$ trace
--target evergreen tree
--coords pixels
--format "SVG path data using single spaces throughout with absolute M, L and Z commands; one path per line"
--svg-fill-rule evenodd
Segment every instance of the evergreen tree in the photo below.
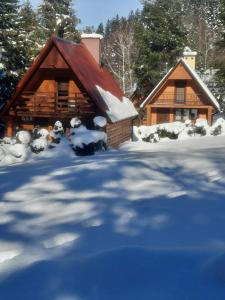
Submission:
M 20 18 L 20 33 L 19 37 L 23 45 L 25 53 L 25 62 L 26 68 L 29 67 L 32 62 L 37 54 L 38 45 L 36 42 L 37 35 L 36 30 L 37 26 L 38 26 L 35 12 L 33 10 L 29 0 L 27 0 L 21 7 L 19 12 Z
M 73 8 L 73 0 L 43 0 L 43 2 L 38 8 L 38 18 L 39 28 L 38 28 L 40 44 L 44 44 L 48 37 L 49 37 L 53 34 L 65 39 L 74 41 L 78 41 L 80 38 L 79 32 L 76 29 L 76 27 L 79 22 L 78 18 L 76 16 L 75 11 Z
M 97 28 L 96 33 L 103 35 L 104 35 L 104 27 L 103 23 L 100 23 L 98 27 Z
M 25 55 L 23 45 L 20 39 L 20 21 L 18 12 L 19 8 L 18 0 L 1 0 L 0 5 L 0 105 L 11 96 L 11 94 L 14 89 L 20 75 L 23 71 L 25 66 Z
M 146 96 L 170 67 L 174 65 L 178 57 L 181 56 L 183 49 L 186 44 L 186 32 L 182 22 L 182 9 L 181 2 L 178 0 L 171 1 L 165 0 L 158 0 L 153 2 L 149 0 L 145 0 L 143 4 L 143 9 L 136 26 L 136 42 L 139 48 L 139 52 L 137 57 L 135 69 L 138 80 L 138 92 L 144 96 Z

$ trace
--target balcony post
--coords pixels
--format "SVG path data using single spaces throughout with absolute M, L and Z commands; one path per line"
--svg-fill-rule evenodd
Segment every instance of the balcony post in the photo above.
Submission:
M 211 126 L 212 124 L 212 107 L 208 107 L 207 114 L 208 112 L 207 117 L 208 121 L 208 125 Z
M 151 125 L 151 106 L 147 106 L 147 125 Z

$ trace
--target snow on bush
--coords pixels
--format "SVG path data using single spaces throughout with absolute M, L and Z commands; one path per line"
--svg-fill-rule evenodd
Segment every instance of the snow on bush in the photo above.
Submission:
M 74 118 L 72 118 L 70 122 L 71 127 L 74 128 L 78 128 L 82 123 L 80 119 L 76 117 Z
M 224 134 L 225 132 L 225 120 L 222 118 L 218 118 L 215 122 L 210 129 L 210 134 L 215 136 L 217 135 Z
M 78 155 L 93 155 L 95 151 L 104 150 L 108 149 L 107 148 L 107 134 L 103 131 L 101 126 L 96 126 L 96 130 L 90 130 L 85 127 L 78 118 L 73 118 L 70 123 L 71 123 L 72 128 L 70 130 L 70 139 L 71 145 L 77 156 Z M 104 125 L 105 118 L 101 117 L 98 117 L 97 121 L 96 121 L 96 117 L 93 121 L 94 125 L 95 123 L 97 124 Z
M 217 135 L 225 133 L 225 120 L 221 118 L 215 122 L 211 128 L 208 126 L 207 120 L 203 119 L 197 119 L 194 125 L 190 120 L 185 121 L 185 123 L 179 122 L 166 123 L 157 125 L 147 126 L 134 127 L 133 133 L 133 137 L 134 141 L 140 141 L 140 140 L 152 143 L 158 142 L 161 139 L 165 138 L 174 139 L 178 139 L 182 140 L 187 139 L 191 137 L 198 136 L 213 135 Z
M 107 122 L 106 118 L 101 116 L 96 116 L 93 120 L 93 122 L 96 128 L 97 127 L 102 128 L 106 126 Z
M 0 165 L 9 165 L 14 163 L 23 162 L 27 157 L 28 152 L 28 148 L 27 145 L 19 143 L 15 143 L 17 144 L 4 144 L 0 146 Z
M 52 142 L 58 144 L 59 144 L 62 136 L 64 132 L 64 129 L 62 123 L 60 121 L 56 121 L 54 125 L 53 129 L 50 133 L 51 139 L 52 137 Z
M 102 131 L 94 130 L 90 130 L 88 129 L 84 126 L 80 126 L 79 128 L 75 129 L 73 129 L 73 134 L 71 137 L 71 141 L 72 147 L 77 155 L 89 155 L 94 154 L 95 151 L 99 150 L 101 150 L 97 148 L 105 148 L 106 150 L 107 137 L 106 133 Z
M 46 138 L 46 140 L 49 134 L 49 131 L 47 129 L 43 128 L 39 130 L 38 133 L 40 136 L 41 137 Z
M 43 151 L 47 148 L 48 144 L 46 137 L 41 137 L 37 139 L 36 139 L 32 142 L 30 146 L 32 151 L 32 152 L 37 153 L 39 153 Z
M 31 140 L 31 136 L 29 132 L 27 131 L 20 131 L 16 134 L 16 138 L 18 141 L 19 142 L 25 145 L 28 145 L 29 144 Z

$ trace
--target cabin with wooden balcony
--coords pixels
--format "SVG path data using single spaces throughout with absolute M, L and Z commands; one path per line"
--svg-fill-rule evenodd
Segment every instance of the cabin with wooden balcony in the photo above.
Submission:
M 63 123 L 64 128 L 69 128 L 71 118 L 78 117 L 89 128 L 93 127 L 93 118 L 98 115 L 106 117 L 108 122 L 106 127 L 106 131 L 108 135 L 108 142 L 110 146 L 117 146 L 121 143 L 131 138 L 132 126 L 132 119 L 138 114 L 131 102 L 127 98 L 126 101 L 130 109 L 123 103 L 124 95 L 118 84 L 107 70 L 107 69 L 101 66 L 100 54 L 100 42 L 101 36 L 96 34 L 92 35 L 82 35 L 82 39 L 80 43 L 75 43 L 63 40 L 52 36 L 19 83 L 15 92 L 0 112 L 0 119 L 5 121 L 6 129 L 5 136 L 13 136 L 18 129 L 32 130 L 37 125 L 50 129 L 58 119 Z M 113 103 L 114 111 L 125 110 L 117 115 L 111 111 L 113 107 L 109 107 L 110 99 Z
M 171 69 L 159 83 L 142 103 L 140 107 L 144 110 L 144 116 L 143 124 L 148 125 L 152 125 L 177 121 L 185 122 L 187 119 L 194 121 L 199 118 L 206 119 L 211 126 L 213 113 L 220 110 L 218 102 L 198 75 L 195 70 L 195 58 L 196 52 L 186 51 L 184 57 L 177 63 L 175 67 Z

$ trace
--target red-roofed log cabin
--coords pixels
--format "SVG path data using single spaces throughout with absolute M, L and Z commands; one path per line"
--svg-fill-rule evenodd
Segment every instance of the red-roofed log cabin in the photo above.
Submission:
M 130 139 L 132 131 L 132 120 L 137 114 L 131 102 L 127 99 L 124 101 L 124 95 L 118 84 L 107 70 L 100 65 L 100 43 L 101 35 L 83 35 L 80 43 L 69 42 L 55 37 L 51 37 L 43 49 L 20 81 L 15 92 L 0 113 L 0 119 L 4 121 L 6 126 L 5 135 L 10 137 L 14 135 L 16 130 L 20 129 L 31 130 L 37 125 L 50 129 L 58 119 L 63 122 L 64 128 L 68 128 L 71 118 L 76 117 L 80 118 L 85 125 L 89 128 L 93 127 L 92 119 L 98 115 L 103 116 L 107 118 L 107 122 L 106 131 L 108 135 L 108 144 L 113 147 L 117 147 L 121 143 Z

